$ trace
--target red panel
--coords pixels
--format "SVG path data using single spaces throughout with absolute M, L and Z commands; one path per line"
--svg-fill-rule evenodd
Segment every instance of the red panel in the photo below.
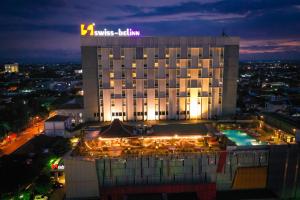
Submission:
M 122 186 L 107 188 L 100 188 L 100 195 L 102 200 L 108 200 L 110 195 L 111 200 L 122 200 L 124 195 L 131 194 L 139 194 L 160 193 L 176 193 L 193 192 L 197 193 L 197 196 L 199 200 L 215 200 L 216 198 L 216 184 L 214 183 L 210 183 L 208 184 L 182 184 L 170 185 L 172 184 L 164 185 L 158 185 L 136 186 L 137 185 L 129 186 Z
M 220 154 L 219 161 L 218 162 L 217 173 L 221 173 L 222 172 L 226 161 L 227 153 L 228 152 L 222 151 Z

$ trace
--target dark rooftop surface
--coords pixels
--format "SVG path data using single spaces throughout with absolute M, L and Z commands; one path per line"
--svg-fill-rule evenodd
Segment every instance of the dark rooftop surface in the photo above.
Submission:
M 205 124 L 201 123 L 203 124 L 177 124 L 159 125 L 154 125 L 153 128 L 153 134 L 151 135 L 158 136 L 172 136 L 176 134 L 177 135 L 192 135 L 207 134 L 208 132 L 208 130 Z
M 60 115 L 56 115 L 46 120 L 46 122 L 52 122 L 65 121 L 70 117 L 66 116 Z
M 77 97 L 68 102 L 63 104 L 63 105 L 57 107 L 58 111 L 60 109 L 83 109 L 83 98 L 79 97 Z
M 104 126 L 102 128 L 100 133 L 100 137 L 108 138 L 121 137 L 132 137 L 133 135 L 133 126 L 126 125 L 122 123 L 119 119 L 115 119 L 110 125 Z

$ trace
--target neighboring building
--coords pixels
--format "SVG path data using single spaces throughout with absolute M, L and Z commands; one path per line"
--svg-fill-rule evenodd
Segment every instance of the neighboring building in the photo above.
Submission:
M 17 63 L 13 63 L 15 64 L 5 64 L 4 69 L 5 67 L 5 72 L 8 73 L 18 73 L 19 71 L 19 64 Z
M 45 121 L 45 126 L 44 131 L 45 129 L 45 134 L 49 136 L 55 136 L 70 137 L 70 135 L 68 131 L 66 131 L 71 129 L 71 120 L 69 116 L 57 115 L 56 115 L 50 118 Z
M 83 117 L 83 110 L 82 99 L 81 101 L 77 99 L 74 99 L 64 104 L 56 109 L 56 113 L 59 115 L 67 116 L 70 118 L 71 122 L 71 127 L 74 127 L 84 122 Z
M 239 37 L 103 37 L 81 37 L 81 48 L 83 72 L 84 112 L 84 118 L 88 121 L 111 121 L 117 118 L 123 121 L 132 120 L 153 120 L 176 119 L 207 119 L 230 116 L 234 115 L 236 110 L 236 96 L 238 73 L 239 47 Z

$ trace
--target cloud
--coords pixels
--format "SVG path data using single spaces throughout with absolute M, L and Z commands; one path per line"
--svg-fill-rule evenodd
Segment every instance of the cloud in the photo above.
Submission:
M 76 60 L 80 54 L 79 31 L 79 24 L 95 22 L 98 28 L 108 28 L 112 29 L 132 27 L 141 30 L 143 35 L 180 35 L 219 36 L 224 28 L 227 35 L 241 36 L 241 57 L 254 55 L 258 57 L 265 55 L 269 58 L 273 54 L 288 57 L 298 55 L 299 50 L 297 46 L 300 39 L 300 5 L 299 0 L 203 0 L 199 1 L 183 0 L 174 0 L 154 1 L 118 0 L 103 1 L 95 0 L 74 0 L 70 1 L 64 0 L 3 0 L 0 7 L 0 23 L 1 29 L 0 36 L 1 52 L 0 59 L 17 55 L 26 55 L 29 60 L 31 54 L 33 59 L 37 59 L 37 54 L 46 59 L 47 52 L 51 58 L 55 55 L 60 58 L 63 53 L 58 54 L 54 53 L 65 51 L 70 59 L 72 55 Z

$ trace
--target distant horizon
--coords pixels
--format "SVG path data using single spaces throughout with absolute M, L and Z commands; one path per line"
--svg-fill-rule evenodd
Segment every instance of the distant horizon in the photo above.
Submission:
M 48 61 L 42 62 L 16 62 L 18 61 L 12 62 L 8 62 L 0 61 L 0 68 L 2 65 L 9 64 L 18 63 L 20 65 L 45 65 L 50 64 L 48 65 L 63 64 L 81 64 L 81 61 L 64 61 L 52 62 Z M 239 63 L 246 63 L 250 62 L 257 63 L 264 62 L 262 63 L 280 62 L 284 62 L 282 63 L 289 62 L 294 63 L 294 62 L 298 63 L 299 62 L 300 64 L 300 59 L 276 59 L 272 60 L 268 59 L 262 60 L 263 59 L 258 59 L 256 60 L 239 60 Z

